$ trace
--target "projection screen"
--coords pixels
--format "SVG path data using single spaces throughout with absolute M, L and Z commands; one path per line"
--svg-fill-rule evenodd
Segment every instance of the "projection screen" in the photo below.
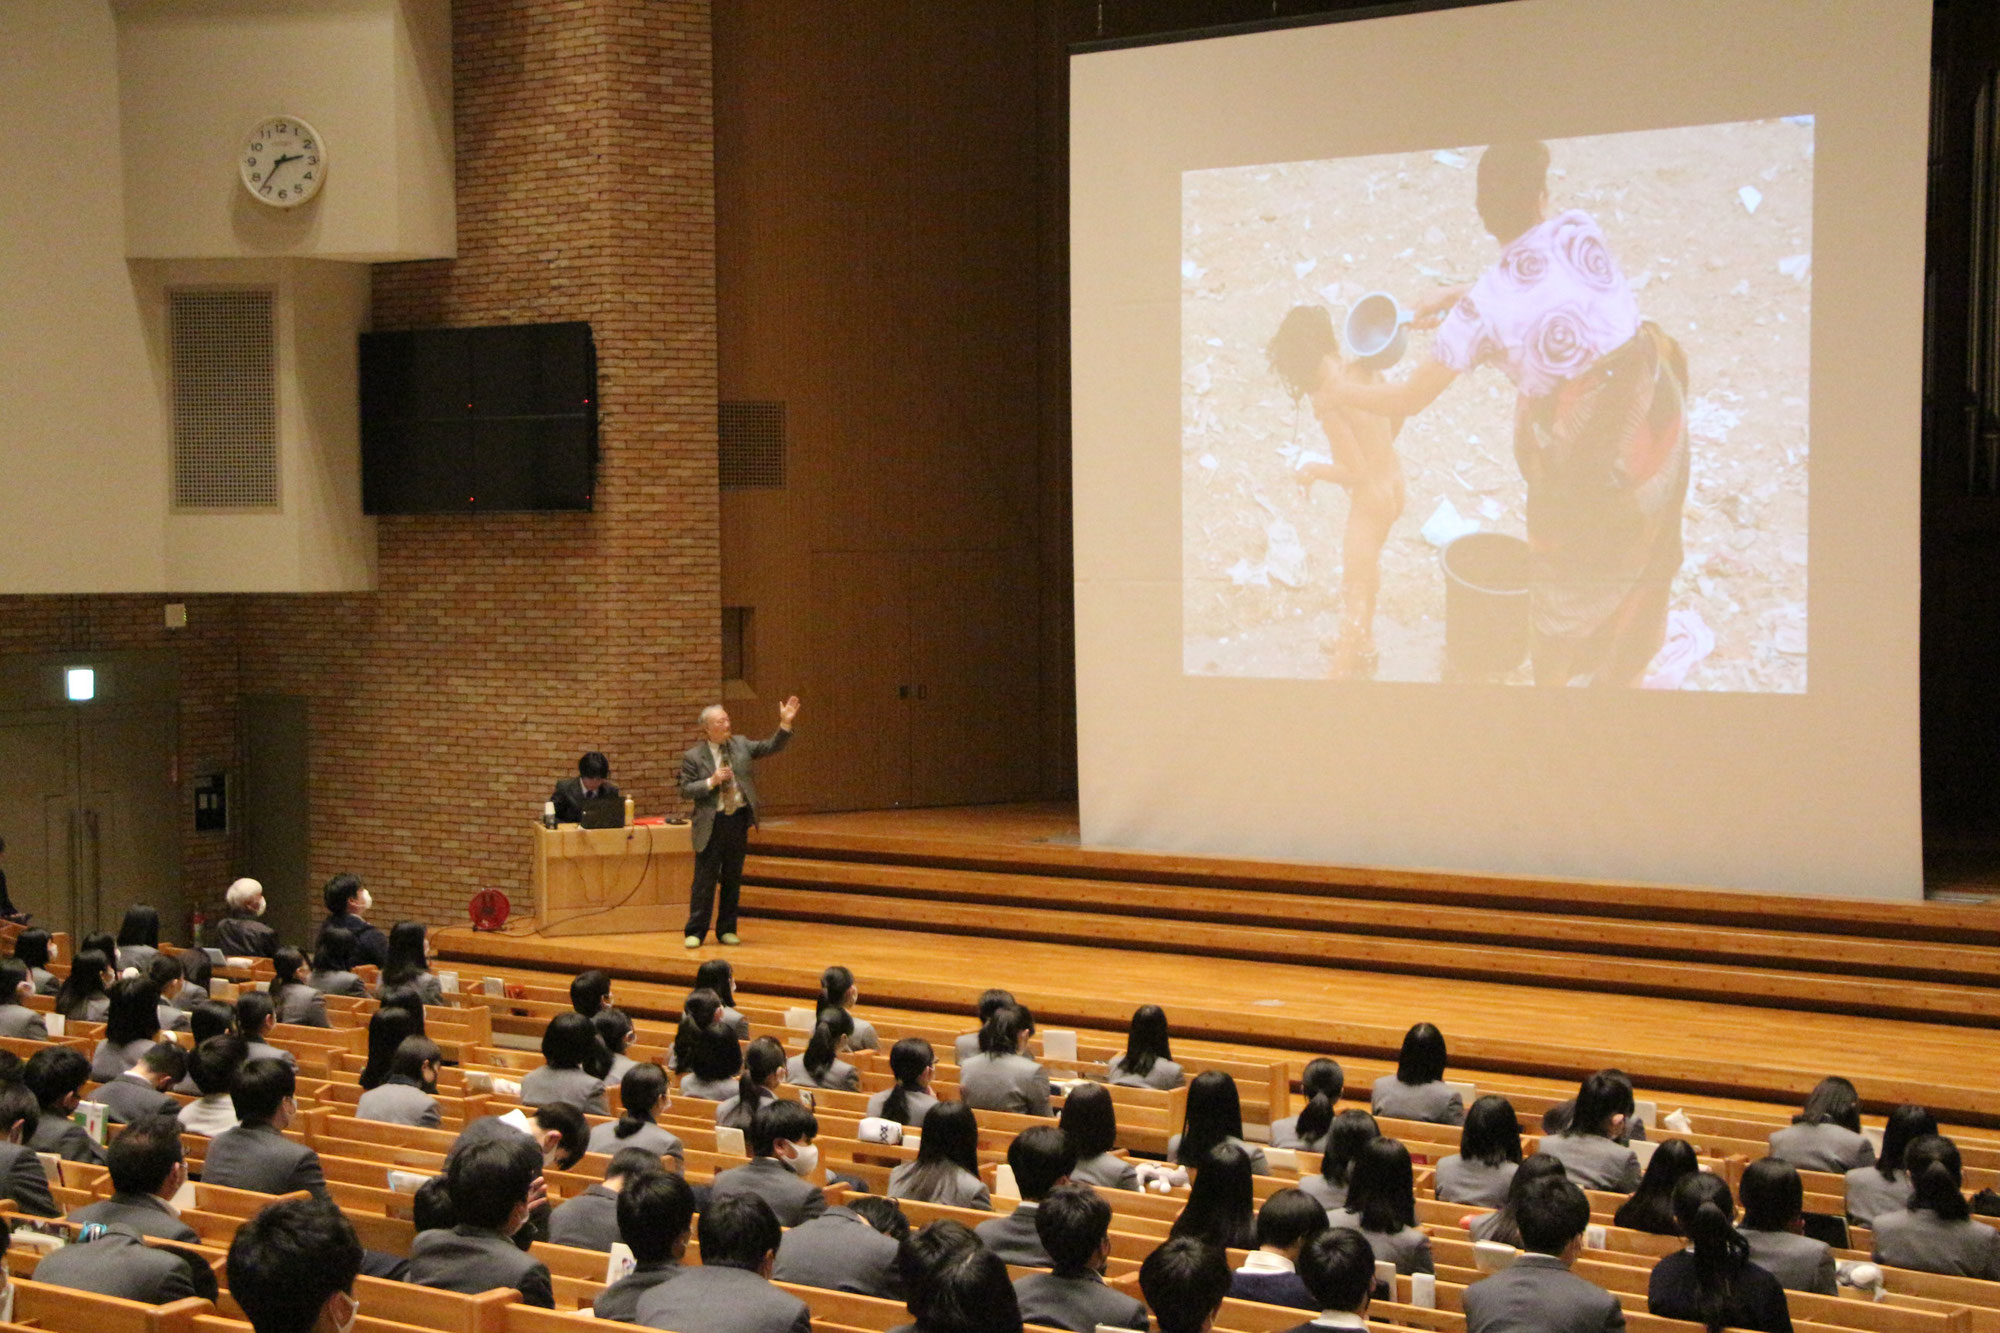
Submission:
M 1921 896 L 1917 690 L 1918 488 L 1929 6 L 1868 0 L 1512 0 L 1502 3 L 1081 53 L 1071 59 L 1072 360 L 1080 798 L 1086 843 L 1329 862 L 1892 898 Z

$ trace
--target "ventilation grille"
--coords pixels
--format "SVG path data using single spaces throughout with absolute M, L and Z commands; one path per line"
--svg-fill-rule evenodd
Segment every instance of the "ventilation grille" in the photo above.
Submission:
M 169 293 L 173 402 L 175 506 L 182 509 L 274 508 L 279 505 L 272 292 L 271 291 L 177 291 Z
M 720 485 L 723 490 L 784 488 L 786 471 L 785 404 L 781 401 L 722 402 L 719 406 L 720 461 Z

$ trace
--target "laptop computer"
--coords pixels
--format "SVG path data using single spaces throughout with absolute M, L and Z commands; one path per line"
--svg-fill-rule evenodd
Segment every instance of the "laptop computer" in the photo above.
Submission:
M 580 812 L 579 821 L 582 828 L 589 829 L 615 828 L 624 826 L 624 800 L 622 795 L 617 797 L 593 797 L 582 800 L 578 806 Z

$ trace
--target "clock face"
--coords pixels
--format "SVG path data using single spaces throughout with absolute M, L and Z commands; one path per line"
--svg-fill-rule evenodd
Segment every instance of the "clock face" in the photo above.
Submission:
M 327 158 L 323 140 L 309 125 L 294 116 L 273 116 L 260 123 L 245 137 L 238 161 L 240 178 L 251 195 L 261 203 L 280 208 L 293 208 L 315 197 L 324 182 Z

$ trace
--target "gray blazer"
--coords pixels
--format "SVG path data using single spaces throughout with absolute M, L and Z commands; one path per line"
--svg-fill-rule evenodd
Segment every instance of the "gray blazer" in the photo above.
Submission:
M 177 1032 L 188 1031 L 191 1025 L 190 1012 L 169 1001 L 161 1001 L 156 1007 L 159 1028 L 164 1032 Z
M 973 1109 L 1043 1116 L 1051 1116 L 1050 1087 L 1046 1071 L 1032 1058 L 1018 1054 L 992 1055 L 980 1053 L 960 1064 L 960 1100 Z
M 823 1214 L 827 1207 L 822 1189 L 795 1174 L 775 1158 L 759 1157 L 744 1165 L 715 1173 L 711 1190 L 711 1202 L 743 1194 L 755 1194 L 764 1199 L 784 1227 L 796 1226 Z
M 1347 1186 L 1329 1181 L 1321 1173 L 1301 1174 L 1297 1187 L 1317 1202 L 1330 1213 L 1344 1207 L 1347 1195 Z
M 685 1096 L 719 1102 L 737 1094 L 739 1084 L 736 1078 L 720 1079 L 712 1081 L 704 1080 L 689 1072 L 680 1079 L 679 1091 Z
M 549 1243 L 608 1253 L 613 1243 L 621 1240 L 617 1219 L 618 1193 L 601 1184 L 595 1184 L 554 1208 L 548 1222 Z
M 1099 1324 L 1150 1331 L 1149 1313 L 1141 1301 L 1110 1288 L 1098 1274 L 1060 1275 L 1050 1272 L 1025 1275 L 1013 1283 L 1023 1322 L 1072 1330 L 1076 1333 L 1092 1333 Z
M 0 1036 L 41 1041 L 48 1039 L 45 1021 L 41 1013 L 26 1006 L 17 1004 L 0 1005 Z
M 91 1080 L 101 1083 L 108 1082 L 133 1067 L 156 1043 L 151 1037 L 132 1041 L 116 1048 L 107 1040 L 100 1041 L 94 1050 L 90 1070 Z
M 853 1026 L 853 1031 L 848 1041 L 851 1050 L 877 1050 L 880 1045 L 878 1034 L 870 1021 L 848 1012 Z
M 534 1108 L 556 1102 L 566 1102 L 589 1114 L 607 1115 L 603 1080 L 581 1069 L 556 1069 L 543 1065 L 525 1074 L 520 1081 L 520 1100 L 525 1107 Z
M 917 1089 L 910 1089 L 905 1092 L 906 1114 L 901 1122 L 907 1126 L 920 1127 L 927 1112 L 939 1102 L 935 1096 Z M 886 1117 L 884 1107 L 894 1088 L 882 1090 L 870 1096 L 865 1113 L 871 1117 Z
M 603 1289 L 595 1299 L 592 1310 L 599 1319 L 635 1322 L 639 1300 L 655 1286 L 679 1276 L 684 1271 L 678 1262 L 668 1259 L 639 1263 L 629 1274 Z
M 1398 1274 L 1431 1273 L 1435 1271 L 1433 1258 L 1428 1236 L 1417 1227 L 1406 1227 L 1392 1233 L 1367 1230 L 1362 1225 L 1360 1216 L 1343 1208 L 1328 1213 L 1329 1227 L 1356 1230 L 1368 1241 L 1378 1262 L 1394 1262 Z
M 33 1147 L 0 1141 L 0 1198 L 13 1200 L 22 1212 L 40 1216 L 58 1216 L 61 1211 L 54 1203 L 46 1173 Z
M 406 1076 L 396 1075 L 376 1087 L 362 1092 L 355 1111 L 355 1118 L 368 1121 L 431 1128 L 441 1127 L 441 1115 L 437 1098 L 423 1090 L 417 1081 Z
M 1468 1333 L 1608 1333 L 1625 1328 L 1625 1318 L 1616 1296 L 1571 1273 L 1558 1258 L 1531 1252 L 1520 1255 L 1507 1269 L 1467 1286 L 1462 1299 Z
M 811 1318 L 807 1305 L 752 1271 L 722 1266 L 685 1267 L 678 1276 L 652 1288 L 637 1301 L 637 1322 L 649 1327 L 683 1333 L 811 1333 Z
M 110 1226 L 120 1226 L 137 1234 L 177 1242 L 200 1243 L 200 1235 L 175 1215 L 161 1199 L 153 1195 L 117 1193 L 111 1197 L 70 1212 L 69 1221 L 81 1223 L 97 1222 Z
M 417 1234 L 410 1248 L 408 1280 L 412 1284 L 469 1294 L 504 1288 L 516 1289 L 525 1304 L 553 1309 L 552 1283 L 548 1266 L 520 1250 L 509 1238 L 493 1230 L 462 1225 L 449 1230 L 436 1229 Z
M 717 770 L 706 738 L 684 752 L 679 785 L 682 798 L 693 803 L 691 835 L 693 850 L 698 854 L 706 848 L 720 804 L 720 794 L 709 787 L 707 781 Z M 721 748 L 734 777 L 735 784 L 754 825 L 756 821 L 757 799 L 754 775 L 754 760 L 778 753 L 790 743 L 792 732 L 782 727 L 769 738 L 754 742 L 740 735 L 732 735 Z
M 847 1207 L 833 1207 L 820 1217 L 787 1231 L 777 1252 L 772 1280 L 888 1298 L 900 1296 L 901 1286 L 896 1261 L 900 1246 Z
M 34 1271 L 34 1281 L 159 1306 L 196 1295 L 187 1260 L 172 1252 L 146 1245 L 137 1235 L 115 1229 L 90 1242 L 69 1244 L 43 1258 Z
M 312 1148 L 293 1142 L 268 1124 L 243 1124 L 212 1139 L 203 1164 L 201 1179 L 204 1183 L 270 1194 L 282 1194 L 303 1189 L 322 1199 L 330 1199 L 317 1154 Z
M 1373 1086 L 1371 1111 L 1378 1116 L 1458 1126 L 1464 1123 L 1464 1109 L 1461 1094 L 1441 1080 L 1418 1085 L 1405 1084 L 1393 1073 L 1377 1079 Z
M 752 1035 L 750 1022 L 747 1017 L 737 1010 L 725 1005 L 717 1011 L 716 1020 L 731 1029 L 740 1041 L 749 1041 Z
M 2000 1280 L 2000 1231 L 1975 1220 L 1946 1221 L 1930 1209 L 1914 1208 L 1879 1216 L 1873 1227 L 1873 1258 L 1879 1263 L 1927 1272 Z
M 619 1121 L 613 1120 L 592 1127 L 586 1150 L 591 1153 L 613 1154 L 627 1148 L 642 1148 L 659 1155 L 686 1156 L 683 1141 L 669 1131 L 653 1123 L 642 1124 L 629 1138 L 619 1139 L 616 1132 Z
M 336 971 L 313 971 L 309 977 L 309 985 L 320 993 L 363 998 L 367 998 L 366 986 L 360 977 L 351 971 L 340 970 Z
M 1111 1152 L 1080 1160 L 1070 1174 L 1074 1182 L 1090 1184 L 1097 1187 L 1137 1191 L 1139 1187 L 1136 1169 L 1130 1161 Z
M 36 1152 L 53 1152 L 63 1159 L 105 1165 L 103 1151 L 83 1128 L 60 1112 L 53 1112 L 44 1108 L 34 1133 L 27 1146 Z
M 1784 1288 L 1832 1296 L 1837 1295 L 1835 1260 L 1831 1248 L 1824 1242 L 1790 1232 L 1770 1232 L 1741 1227 L 1741 1233 L 1749 1243 L 1751 1261 L 1774 1276 Z
M 1519 1164 L 1504 1160 L 1496 1166 L 1475 1160 L 1468 1161 L 1458 1154 L 1451 1154 L 1438 1161 L 1435 1172 L 1435 1197 L 1440 1201 L 1497 1208 L 1504 1204 L 1509 1188 Z
M 1244 1151 L 1250 1160 L 1254 1175 L 1271 1175 L 1266 1155 L 1260 1147 L 1231 1135 L 1226 1141 Z M 1169 1139 L 1167 1146 L 1167 1157 L 1170 1162 L 1179 1162 L 1179 1148 L 1182 1135 L 1176 1132 Z
M 918 1164 L 913 1160 L 899 1164 L 892 1170 L 886 1188 L 886 1196 L 890 1198 L 911 1198 L 921 1202 L 986 1210 L 991 1210 L 992 1204 L 989 1191 L 978 1177 L 955 1167 L 944 1188 L 919 1195 L 915 1193 L 911 1178 L 916 1173 Z
M 156 1089 L 148 1082 L 127 1072 L 99 1085 L 90 1099 L 106 1106 L 108 1120 L 114 1123 L 126 1123 L 155 1114 L 177 1115 L 181 1104 L 166 1093 Z
M 153 959 L 158 956 L 159 951 L 156 947 L 141 944 L 117 946 L 116 966 L 121 973 L 127 969 L 135 969 L 141 977 L 145 975 Z
M 61 979 L 44 969 L 31 967 L 29 971 L 37 994 L 51 996 L 55 995 L 60 988 Z
M 974 1232 L 982 1242 L 1005 1262 L 1013 1265 L 1046 1268 L 1052 1267 L 1052 1263 L 1041 1241 L 1034 1222 L 1038 1203 L 1024 1200 L 1013 1212 L 979 1224 Z
M 1857 1223 L 1868 1226 L 1877 1217 L 1893 1212 L 1907 1209 L 1913 1200 L 1913 1188 L 1907 1173 L 1899 1170 L 1885 1178 L 1877 1165 L 1851 1169 L 1845 1173 L 1845 1209 L 1848 1216 Z
M 276 1059 L 296 1067 L 296 1057 L 289 1051 L 261 1041 L 253 1041 L 246 1043 L 245 1063 L 257 1059 Z
M 1323 1134 L 1318 1138 L 1310 1142 L 1301 1139 L 1297 1130 L 1298 1116 L 1294 1115 L 1272 1122 L 1269 1129 L 1269 1145 L 1275 1147 L 1301 1149 L 1309 1151 L 1324 1151 L 1327 1136 Z
M 1157 1060 L 1144 1076 L 1127 1074 L 1123 1071 L 1123 1055 L 1112 1058 L 1107 1067 L 1107 1083 L 1125 1086 L 1150 1087 L 1165 1091 L 1178 1087 L 1186 1078 L 1182 1065 L 1171 1060 Z
M 1770 1154 L 1803 1170 L 1814 1170 L 1843 1174 L 1852 1169 L 1873 1164 L 1875 1160 L 1874 1147 L 1867 1138 L 1836 1124 L 1825 1122 L 1817 1125 L 1796 1123 L 1774 1132 L 1769 1136 Z
M 808 1072 L 802 1054 L 788 1058 L 786 1069 L 789 1082 L 800 1087 L 855 1091 L 859 1091 L 860 1081 L 858 1070 L 851 1064 L 836 1057 L 822 1078 L 816 1079 Z
M 1630 1148 L 1596 1134 L 1566 1132 L 1542 1137 L 1537 1151 L 1552 1155 L 1564 1163 L 1569 1180 L 1581 1188 L 1630 1193 L 1637 1188 L 1642 1174 L 1636 1155 Z
M 975 1030 L 971 1033 L 961 1034 L 954 1038 L 954 1063 L 962 1066 L 966 1061 L 979 1053 L 979 1031 Z
M 272 997 L 280 1023 L 325 1028 L 332 1027 L 326 1012 L 324 994 L 309 984 L 294 982 L 280 988 Z

